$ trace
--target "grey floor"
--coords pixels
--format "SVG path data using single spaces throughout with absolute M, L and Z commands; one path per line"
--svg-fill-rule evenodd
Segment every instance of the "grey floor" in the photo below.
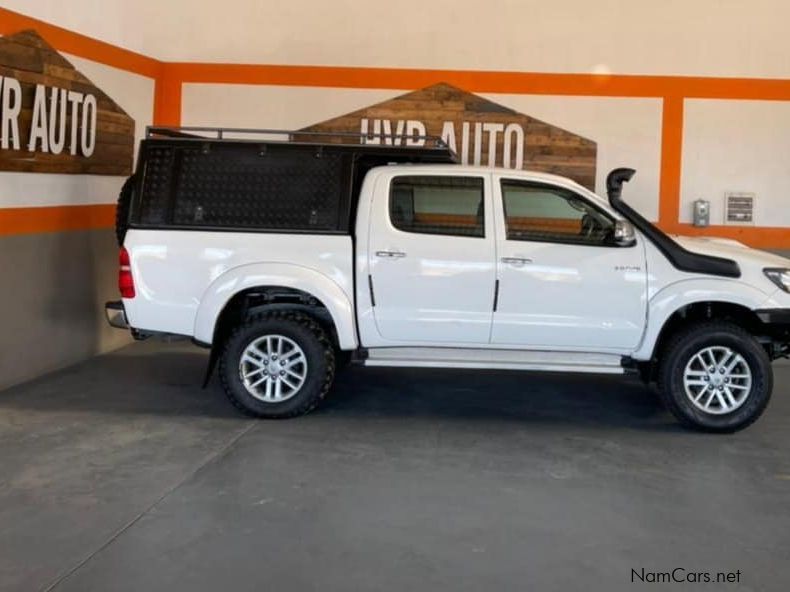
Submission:
M 0 393 L 0 589 L 5 590 L 110 591 L 199 590 L 633 590 L 631 570 L 741 571 L 740 584 L 709 589 L 788 590 L 790 581 L 790 364 L 778 364 L 776 395 L 763 420 L 743 433 L 727 436 L 701 435 L 680 430 L 641 383 L 617 378 L 537 375 L 497 372 L 351 370 L 341 374 L 332 397 L 313 415 L 291 421 L 261 422 L 240 417 L 225 400 L 217 383 L 200 390 L 205 354 L 188 346 L 142 343 Z

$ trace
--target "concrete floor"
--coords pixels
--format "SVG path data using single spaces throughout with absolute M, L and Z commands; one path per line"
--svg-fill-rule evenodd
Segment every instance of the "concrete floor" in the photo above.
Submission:
M 28 591 L 289 590 L 632 590 L 631 570 L 668 571 L 677 567 L 709 572 L 741 570 L 740 583 L 722 589 L 787 590 L 790 585 L 790 364 L 777 364 L 777 391 L 765 417 L 748 431 L 730 436 L 701 435 L 680 430 L 641 383 L 615 378 L 484 372 L 350 370 L 341 374 L 332 397 L 313 415 L 291 421 L 261 422 L 238 416 L 216 385 L 200 390 L 205 354 L 186 345 L 141 343 L 0 393 L 0 589 Z

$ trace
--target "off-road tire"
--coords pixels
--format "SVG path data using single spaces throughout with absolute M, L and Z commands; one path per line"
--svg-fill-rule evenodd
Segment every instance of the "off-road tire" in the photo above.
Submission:
M 242 324 L 233 330 L 225 342 L 220 358 L 219 375 L 226 394 L 232 403 L 244 413 L 255 417 L 276 419 L 293 417 L 306 414 L 315 408 L 326 395 L 333 383 L 335 372 L 334 348 L 322 327 L 309 316 L 297 312 L 273 311 L 251 316 Z M 304 383 L 297 393 L 290 398 L 280 402 L 266 402 L 256 398 L 248 392 L 242 381 L 239 370 L 239 364 L 242 353 L 250 342 L 266 334 L 279 334 L 293 340 L 303 351 L 307 360 L 307 375 Z
M 124 183 L 121 189 L 117 202 L 115 218 L 115 231 L 118 245 L 122 246 L 128 227 L 129 216 L 133 189 L 136 178 L 133 174 Z
M 712 321 L 695 324 L 682 330 L 670 338 L 661 353 L 658 371 L 658 389 L 667 408 L 684 427 L 707 432 L 729 433 L 744 429 L 758 419 L 768 405 L 773 387 L 773 374 L 770 360 L 765 350 L 752 335 L 737 325 L 723 321 Z M 691 357 L 704 348 L 711 346 L 725 346 L 740 354 L 746 361 L 752 374 L 752 385 L 744 404 L 729 413 L 720 415 L 708 413 L 695 407 L 685 392 L 684 382 L 684 371 Z

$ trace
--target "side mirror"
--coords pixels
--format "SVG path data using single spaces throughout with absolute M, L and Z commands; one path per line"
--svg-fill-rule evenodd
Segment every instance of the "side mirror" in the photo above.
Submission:
M 628 247 L 633 246 L 636 242 L 636 235 L 634 226 L 630 222 L 623 220 L 616 220 L 612 236 L 612 241 L 616 246 L 623 247 Z

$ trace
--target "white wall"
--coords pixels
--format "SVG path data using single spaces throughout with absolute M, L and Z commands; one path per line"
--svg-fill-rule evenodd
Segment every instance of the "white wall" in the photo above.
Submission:
M 790 62 L 787 58 L 787 25 L 790 9 L 787 0 L 563 0 L 552 2 L 541 0 L 398 0 L 225 0 L 219 2 L 200 0 L 68 0 L 5 0 L 5 7 L 165 60 L 289 64 L 395 66 L 407 67 L 562 72 L 610 71 L 615 73 L 777 77 L 790 77 Z
M 297 129 L 381 102 L 405 93 L 397 90 L 382 90 L 318 88 L 251 85 L 198 84 L 184 84 L 182 91 L 182 125 L 193 125 L 285 129 Z
M 128 2 L 121 0 L 3 0 L 2 7 L 99 40 L 145 54 L 148 50 L 140 26 L 144 24 L 140 17 L 139 6 L 144 3 L 157 4 L 148 0 L 138 0 L 134 2 Z
M 790 155 L 790 103 L 763 101 L 686 100 L 685 105 L 681 197 L 681 221 L 690 222 L 692 218 L 692 201 L 702 198 L 711 201 L 711 224 L 722 224 L 724 217 L 725 192 L 756 192 L 755 224 L 759 226 L 790 227 L 790 167 L 788 163 Z

